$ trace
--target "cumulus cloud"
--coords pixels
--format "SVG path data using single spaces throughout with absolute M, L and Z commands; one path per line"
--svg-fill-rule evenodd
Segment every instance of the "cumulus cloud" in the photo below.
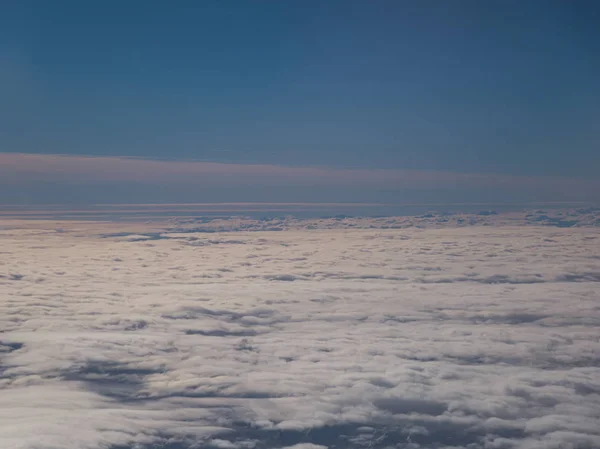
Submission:
M 60 233 L 48 222 L 29 228 L 14 225 L 0 229 L 2 255 L 0 269 L 0 446 L 15 449 L 88 449 L 288 448 L 301 449 L 342 448 L 596 448 L 600 446 L 600 361 L 598 287 L 599 230 L 593 227 L 507 226 L 452 227 L 441 229 L 292 229 L 276 232 L 176 232 L 166 229 L 147 239 L 142 224 L 134 238 L 115 234 L 109 225 L 96 224 L 92 233 L 82 224 L 62 225 Z

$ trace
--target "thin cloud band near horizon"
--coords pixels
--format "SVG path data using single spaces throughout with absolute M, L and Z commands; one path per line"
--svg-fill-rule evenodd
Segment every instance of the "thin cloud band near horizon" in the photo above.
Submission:
M 62 154 L 11 153 L 0 153 L 0 176 L 4 183 L 19 182 L 63 182 L 98 183 L 131 182 L 135 183 L 186 184 L 201 186 L 227 187 L 262 186 L 358 187 L 382 189 L 467 188 L 519 188 L 546 191 L 566 191 L 577 193 L 600 188 L 600 181 L 587 179 L 543 176 L 522 176 L 484 173 L 467 173 L 426 170 L 330 168 L 312 167 L 295 167 L 261 164 L 242 164 L 211 162 L 185 161 L 106 156 L 78 156 Z

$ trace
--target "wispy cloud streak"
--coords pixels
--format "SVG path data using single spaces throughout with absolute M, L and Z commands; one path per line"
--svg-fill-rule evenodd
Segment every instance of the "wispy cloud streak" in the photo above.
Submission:
M 0 153 L 0 175 L 4 182 L 24 181 L 115 182 L 153 183 L 229 186 L 259 185 L 264 186 L 303 186 L 389 188 L 442 188 L 446 187 L 465 188 L 517 188 L 579 192 L 600 188 L 600 181 L 574 178 L 520 176 L 480 173 L 460 173 L 441 171 L 385 169 L 345 169 L 310 167 L 291 167 L 272 165 L 235 164 L 189 161 L 169 161 L 122 157 L 79 156 L 54 154 Z

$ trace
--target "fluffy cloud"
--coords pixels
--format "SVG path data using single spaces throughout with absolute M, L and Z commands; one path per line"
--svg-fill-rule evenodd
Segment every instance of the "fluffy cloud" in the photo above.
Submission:
M 474 449 L 595 448 L 600 446 L 600 358 L 598 297 L 600 232 L 594 227 L 486 226 L 437 229 L 291 229 L 281 232 L 193 232 L 193 227 L 149 234 L 141 224 L 137 235 L 115 235 L 112 226 L 95 224 L 92 232 L 82 223 L 57 230 L 47 222 L 28 229 L 14 225 L 0 229 L 2 256 L 0 263 L 0 446 L 14 449 L 237 448 L 469 448 Z

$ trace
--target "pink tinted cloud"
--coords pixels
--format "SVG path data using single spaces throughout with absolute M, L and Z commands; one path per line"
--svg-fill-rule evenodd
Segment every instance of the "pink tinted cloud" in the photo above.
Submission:
M 209 162 L 152 160 L 140 158 L 34 154 L 24 153 L 0 153 L 0 183 L 15 181 L 84 182 L 107 183 L 121 182 L 171 184 L 189 184 L 201 186 L 309 186 L 398 189 L 405 188 L 510 188 L 568 191 L 576 192 L 600 188 L 600 182 L 573 178 L 517 176 L 475 173 L 459 173 L 443 171 L 402 170 L 394 169 L 343 169 L 308 167 L 288 167 L 273 165 L 231 164 Z

